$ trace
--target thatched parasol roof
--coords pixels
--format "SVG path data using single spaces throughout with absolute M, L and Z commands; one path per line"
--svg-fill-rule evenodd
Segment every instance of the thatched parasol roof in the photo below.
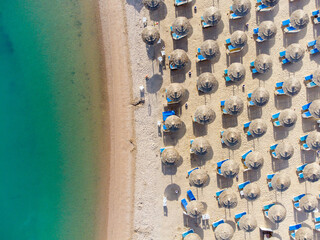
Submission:
M 274 23 L 275 22 L 269 21 L 263 21 L 259 26 L 258 34 L 262 39 L 267 40 L 274 38 L 277 32 L 277 29 Z
M 307 14 L 302 9 L 298 9 L 293 12 L 290 17 L 290 24 L 297 29 L 302 29 L 306 27 L 309 22 L 309 18 Z
M 221 173 L 222 173 L 224 177 L 229 178 L 234 178 L 239 172 L 239 164 L 236 162 L 232 160 L 228 160 L 228 161 L 223 162 L 221 166 Z
M 320 68 L 318 68 L 314 71 L 312 81 L 318 86 L 320 86 Z M 319 40 L 320 42 L 320 39 Z M 318 44 L 318 41 L 317 42 Z
M 301 88 L 301 84 L 299 80 L 294 77 L 289 77 L 291 78 L 285 79 L 283 85 L 283 89 L 286 95 L 293 96 L 299 93 L 299 92 Z
M 315 182 L 319 180 L 320 178 L 320 168 L 319 163 L 311 163 L 307 165 L 306 165 L 303 170 L 303 175 L 306 180 L 311 182 Z
M 314 118 L 320 118 L 320 99 L 319 99 L 312 101 L 312 103 L 310 105 L 309 110 L 311 114 Z
M 262 3 L 267 6 L 269 7 L 273 7 L 279 3 L 279 0 L 262 0 Z
M 317 37 L 316 38 L 316 45 L 315 45 L 318 50 L 320 49 L 320 36 L 319 36 Z
M 163 1 L 161 0 L 143 0 L 143 4 L 146 5 L 144 6 L 150 10 L 155 10 L 159 7 L 161 2 Z
M 296 231 L 295 234 L 295 240 L 313 240 L 313 233 L 311 229 L 306 227 L 302 227 Z
M 143 29 L 142 34 L 142 39 L 146 44 L 151 45 L 155 45 L 153 44 L 157 43 L 160 38 L 160 34 L 158 29 L 152 26 L 147 26 L 147 27 Z
M 177 150 L 173 147 L 167 147 L 169 148 L 165 148 L 163 152 L 161 154 L 161 161 L 165 164 L 172 165 L 179 161 L 180 157 L 180 156 Z
M 291 184 L 291 181 L 289 176 L 288 175 L 281 172 L 279 172 L 275 174 L 271 181 L 272 187 L 277 190 L 281 192 L 287 190 Z
M 249 214 L 245 214 L 247 215 L 242 216 L 239 221 L 239 228 L 247 232 L 252 232 L 257 226 L 257 222 L 253 215 Z
M 208 72 L 205 72 L 199 75 L 201 76 L 198 77 L 197 84 L 198 90 L 204 93 L 208 93 L 212 91 L 213 91 L 218 88 L 218 82 L 212 73 Z
M 269 96 L 270 97 L 269 93 L 266 89 L 262 87 L 258 87 L 258 88 L 254 90 L 252 94 L 251 99 L 255 104 L 255 105 L 259 106 L 263 106 L 267 104 L 269 100 Z
M 262 167 L 262 166 L 264 162 L 263 155 L 258 152 L 254 151 L 250 153 L 249 153 L 246 158 L 245 163 L 246 161 L 246 165 L 249 169 L 253 169 L 256 170 Z
M 255 136 L 261 136 L 265 134 L 267 130 L 267 126 L 264 120 L 260 119 L 256 119 L 254 120 L 253 120 L 249 126 L 249 130 L 251 134 L 252 133 Z
M 202 105 L 202 106 L 197 107 L 196 112 L 195 110 L 194 118 L 197 123 L 202 124 L 208 124 L 213 122 L 215 118 L 215 111 L 214 113 L 213 109 L 206 105 Z
M 177 17 L 174 21 L 172 25 L 172 31 L 178 35 L 183 36 L 187 35 L 191 28 L 191 26 L 189 20 L 185 17 Z
M 170 62 L 171 63 L 175 63 L 173 64 L 177 66 L 177 68 L 184 68 L 187 63 L 188 63 L 189 59 L 186 52 L 184 50 L 180 49 L 176 49 L 171 53 Z
M 244 104 L 241 98 L 237 96 L 233 96 L 229 98 L 225 101 L 225 110 L 226 110 L 228 114 L 238 116 L 236 115 L 240 115 L 242 113 Z
M 245 186 L 243 190 L 244 196 L 247 200 L 251 201 L 257 199 L 260 195 L 260 188 L 258 184 L 256 183 L 250 183 Z
M 190 217 L 196 218 L 201 216 L 205 211 L 205 206 L 202 202 L 195 200 L 190 202 L 189 202 L 187 206 L 187 212 Z
M 289 61 L 293 63 L 301 61 L 304 56 L 305 51 L 304 50 L 301 46 L 300 44 L 294 43 L 290 45 L 289 45 L 286 50 L 285 56 Z
M 207 182 L 209 176 L 208 175 L 206 171 L 202 169 L 196 169 L 190 173 L 189 178 L 190 184 L 197 186 L 201 186 L 205 183 Z
M 166 92 L 166 97 L 173 101 L 174 102 L 180 102 L 183 96 L 184 90 L 184 89 L 181 84 L 177 83 L 172 83 L 167 87 Z
M 286 110 L 281 111 L 279 116 L 279 120 L 282 126 L 286 127 L 290 127 L 294 125 L 296 123 L 297 119 L 297 115 L 293 110 L 289 109 L 284 109 Z
M 315 196 L 314 196 L 310 194 L 306 194 L 305 196 L 300 199 L 299 203 L 299 207 L 305 212 L 310 213 L 308 212 L 313 212 L 318 206 L 318 202 Z
M 228 72 L 227 74 L 231 81 L 237 82 L 243 80 L 245 77 L 246 72 L 244 67 L 243 64 L 239 63 L 232 63 L 228 68 Z
M 231 240 L 233 236 L 234 232 L 234 230 L 230 224 L 226 223 L 223 223 L 218 225 L 214 232 L 215 234 L 216 240 Z
M 235 208 L 237 205 L 237 197 L 235 193 L 230 189 L 226 189 L 220 194 L 219 199 L 219 204 L 226 208 Z
M 233 32 L 231 36 L 231 44 L 233 47 L 240 48 L 244 47 L 247 42 L 247 36 L 245 32 L 243 31 L 238 30 L 234 32 Z
M 316 131 L 309 133 L 306 140 L 306 142 L 308 146 L 309 147 L 313 150 L 317 151 L 320 150 L 320 133 Z
M 285 219 L 286 215 L 286 208 L 281 204 L 279 204 L 277 203 L 270 208 L 268 212 L 268 216 L 271 221 L 275 223 L 279 223 L 283 221 Z
M 270 56 L 266 54 L 259 54 L 255 60 L 254 62 L 254 66 L 256 70 L 260 73 L 265 73 L 269 71 L 272 67 L 272 61 Z
M 185 238 L 184 236 L 184 240 L 201 240 L 200 236 L 198 234 L 194 233 L 192 233 L 188 234 Z
M 288 160 L 292 157 L 294 153 L 294 149 L 291 143 L 287 141 L 281 141 L 277 146 L 275 150 L 276 155 L 278 158 L 279 159 L 284 160 Z
M 191 149 L 195 154 L 200 155 L 205 155 L 210 147 L 210 145 L 208 141 L 203 137 L 199 137 L 194 139 L 191 145 Z
M 216 41 L 210 39 L 205 41 L 204 41 L 200 47 L 200 51 L 201 55 L 207 59 L 212 59 L 219 55 L 220 54 L 219 47 L 219 46 Z
M 182 121 L 181 120 L 178 116 L 174 115 L 170 115 L 172 116 L 167 117 L 167 119 L 166 119 L 164 124 L 165 126 L 168 130 L 173 132 L 176 131 L 180 129 L 182 125 Z
M 219 9 L 213 6 L 207 8 L 203 15 L 204 19 L 205 22 L 210 25 L 215 26 L 220 22 L 221 18 L 221 13 Z
M 251 7 L 251 4 L 249 0 L 233 0 L 232 9 L 234 13 L 238 16 L 243 16 L 247 15 L 250 11 Z
M 241 140 L 241 136 L 239 132 L 234 128 L 229 128 L 225 130 L 222 136 L 222 139 L 225 144 L 229 147 L 234 147 L 239 144 Z

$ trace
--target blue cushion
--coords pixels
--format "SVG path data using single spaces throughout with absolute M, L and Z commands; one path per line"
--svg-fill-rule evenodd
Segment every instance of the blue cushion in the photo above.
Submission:
M 289 19 L 282 21 L 282 26 L 285 26 L 290 24 L 290 19 Z

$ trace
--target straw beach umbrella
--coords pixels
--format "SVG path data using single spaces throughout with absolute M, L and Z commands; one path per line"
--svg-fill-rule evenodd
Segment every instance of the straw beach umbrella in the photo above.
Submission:
M 291 143 L 287 141 L 282 141 L 282 142 L 278 144 L 275 150 L 276 155 L 278 159 L 284 160 L 288 160 L 292 157 L 294 153 L 294 149 Z
M 228 160 L 228 161 L 223 162 L 221 166 L 221 172 L 224 177 L 229 178 L 234 178 L 239 172 L 239 164 L 236 162 L 232 160 Z
M 187 35 L 191 28 L 191 26 L 189 20 L 185 17 L 177 17 L 174 21 L 172 25 L 172 31 L 178 35 L 183 36 Z
M 236 82 L 243 80 L 245 77 L 246 72 L 244 67 L 243 64 L 239 63 L 233 63 L 227 68 L 228 72 L 227 74 L 231 81 Z
M 229 98 L 225 101 L 225 109 L 227 113 L 228 114 L 237 116 L 241 114 L 242 113 L 244 104 L 241 98 L 237 96 L 233 96 Z
M 311 114 L 314 118 L 320 118 L 320 99 L 319 99 L 312 101 L 312 103 L 310 105 L 309 110 Z
M 275 174 L 271 181 L 271 184 L 273 188 L 281 192 L 287 190 L 291 184 L 291 182 L 290 177 L 286 174 L 279 172 Z
M 208 93 L 217 89 L 218 87 L 218 82 L 212 73 L 208 72 L 203 72 L 205 73 L 200 74 L 197 81 L 197 86 L 198 90 L 204 93 Z
M 305 51 L 304 50 L 301 46 L 302 45 L 294 43 L 290 45 L 289 45 L 286 50 L 285 57 L 287 59 L 291 62 L 293 63 L 301 61 L 304 56 Z
M 320 49 L 320 37 L 319 35 L 316 39 L 316 45 L 315 45 L 317 49 Z
M 268 217 L 271 221 L 275 223 L 279 223 L 283 221 L 285 219 L 286 215 L 286 208 L 281 204 L 279 204 L 277 203 L 270 208 L 268 212 Z
M 302 29 L 306 27 L 309 22 L 309 18 L 307 14 L 301 9 L 298 9 L 293 12 L 290 17 L 290 23 L 294 28 L 298 29 Z
M 307 165 L 306 165 L 303 170 L 303 175 L 306 180 L 311 182 L 315 182 L 319 180 L 320 178 L 320 167 L 318 163 L 312 163 Z
M 169 148 L 165 148 L 163 152 L 161 154 L 161 160 L 164 164 L 171 165 L 175 164 L 180 158 L 180 156 L 177 150 L 173 147 L 167 147 Z
M 275 22 L 269 21 L 264 21 L 259 25 L 258 36 L 259 36 L 264 40 L 269 40 L 275 37 L 276 33 L 277 33 L 277 29 L 274 23 Z
M 203 15 L 204 20 L 205 22 L 206 23 L 212 26 L 216 26 L 221 20 L 221 13 L 219 9 L 213 6 L 207 8 Z
M 279 3 L 279 0 L 262 0 L 262 3 L 267 6 L 269 7 L 273 7 Z
M 290 127 L 294 125 L 295 124 L 297 120 L 297 116 L 295 112 L 293 110 L 289 109 L 284 109 L 286 110 L 281 111 L 279 117 L 279 122 L 280 122 L 282 126 L 286 127 Z
M 235 208 L 237 205 L 237 197 L 235 193 L 230 189 L 225 189 L 220 195 L 218 201 L 219 199 L 219 204 L 226 208 Z
M 247 15 L 250 11 L 251 7 L 251 4 L 249 0 L 233 0 L 232 9 L 234 13 L 238 16 L 243 16 Z
M 295 240 L 311 240 L 315 239 L 313 237 L 313 233 L 311 229 L 306 227 L 302 227 L 296 231 L 295 234 Z
M 216 41 L 212 40 L 205 40 L 200 47 L 200 51 L 201 55 L 205 57 L 207 59 L 212 59 L 219 55 L 220 54 L 219 47 L 219 46 Z
M 184 89 L 181 84 L 177 83 L 171 83 L 166 90 L 166 97 L 170 99 L 172 101 L 176 103 L 181 101 L 182 97 L 183 97 Z
M 289 79 L 284 80 L 283 87 L 284 92 L 286 95 L 293 96 L 299 93 L 300 89 L 301 89 L 301 85 L 300 81 L 293 77 L 287 78 Z
M 247 200 L 252 201 L 256 199 L 260 196 L 260 191 L 261 193 L 259 185 L 256 183 L 250 183 L 246 185 L 243 190 L 244 196 Z
M 269 96 L 270 97 L 269 93 L 266 89 L 262 87 L 258 87 L 258 88 L 254 90 L 252 94 L 251 99 L 255 104 L 255 105 L 259 106 L 263 106 L 267 104 L 269 100 Z
M 174 115 L 170 115 L 172 116 L 167 117 L 167 119 L 166 119 L 164 124 L 165 126 L 168 130 L 173 132 L 178 130 L 182 127 L 182 123 L 181 119 L 178 116 Z
M 215 232 L 214 230 L 216 240 L 231 240 L 233 236 L 234 232 L 234 230 L 230 224 L 226 223 L 221 223 L 223 224 L 219 224 L 215 230 Z
M 246 165 L 249 169 L 253 169 L 255 170 L 259 169 L 263 166 L 264 160 L 262 154 L 261 154 L 258 152 L 254 151 L 250 153 L 247 156 L 245 161 Z
M 229 129 L 225 130 L 222 136 L 222 141 L 229 147 L 234 147 L 241 143 L 241 136 L 239 132 L 234 128 L 227 128 Z
M 309 134 L 308 135 L 306 139 L 306 142 L 309 148 L 311 148 L 311 149 L 316 151 L 320 150 L 320 133 L 315 131 Z
M 201 216 L 205 211 L 205 207 L 203 203 L 199 201 L 195 200 L 190 202 L 189 202 L 187 206 L 187 212 L 190 217 L 196 218 Z
M 194 233 L 192 233 L 188 234 L 185 238 L 184 236 L 184 240 L 201 240 L 200 236 L 198 234 Z
M 174 64 L 177 68 L 184 68 L 188 62 L 189 60 L 189 59 L 186 52 L 184 50 L 180 49 L 177 49 L 172 52 L 169 62 Z
M 214 113 L 213 109 L 206 105 L 204 105 L 197 107 L 197 108 L 194 115 L 194 119 L 197 123 L 205 125 L 213 122 L 215 118 L 215 111 Z
M 194 139 L 191 145 L 191 151 L 198 155 L 205 155 L 210 147 L 210 145 L 208 141 L 203 137 L 199 137 Z
M 245 32 L 243 31 L 238 30 L 233 33 L 232 34 L 230 40 L 231 38 L 231 44 L 233 47 L 240 48 L 244 47 L 247 42 L 247 36 Z
M 318 86 L 320 86 L 320 68 L 317 68 L 315 72 L 314 70 L 312 81 Z M 319 46 L 320 48 L 320 44 L 319 42 Z M 320 39 L 319 40 L 320 42 Z
M 255 228 L 256 230 L 257 225 L 257 221 L 256 220 L 253 216 L 254 215 L 249 214 L 245 214 L 247 215 L 242 216 L 239 221 L 239 228 L 247 232 L 252 232 Z
M 209 176 L 208 175 L 206 171 L 202 169 L 196 169 L 190 173 L 189 178 L 190 184 L 197 186 L 201 186 L 205 183 L 207 182 Z
M 255 136 L 261 136 L 265 134 L 267 130 L 267 126 L 264 120 L 260 119 L 257 119 L 253 120 L 249 126 L 249 132 L 251 133 Z
M 146 5 L 144 6 L 150 10 L 154 10 L 158 8 L 159 7 L 161 2 L 163 1 L 160 0 L 143 0 L 143 4 Z
M 160 34 L 158 29 L 152 26 L 147 26 L 147 27 L 143 29 L 142 34 L 142 39 L 146 44 L 150 45 L 154 45 L 160 38 Z
M 300 208 L 303 209 L 304 212 L 308 213 L 312 212 L 317 209 L 318 205 L 318 201 L 317 201 L 316 197 L 310 194 L 306 194 L 305 196 L 300 199 L 299 204 Z
M 254 66 L 259 73 L 265 73 L 269 71 L 272 67 L 272 61 L 270 56 L 266 54 L 259 54 L 255 60 L 254 62 Z

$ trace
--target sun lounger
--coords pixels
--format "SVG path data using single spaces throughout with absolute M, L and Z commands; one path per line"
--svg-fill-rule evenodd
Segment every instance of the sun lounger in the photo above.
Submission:
M 267 177 L 267 183 L 269 188 L 272 189 L 273 188 L 271 182 L 271 181 L 275 174 L 268 174 Z
M 203 17 L 202 15 L 201 17 L 201 23 L 203 28 L 213 27 L 212 26 L 212 25 L 205 22 L 204 18 Z
M 258 12 L 264 12 L 273 10 L 274 7 L 269 7 L 263 4 L 262 4 L 260 5 L 256 8 L 257 13 Z
M 305 118 L 311 118 L 312 116 L 310 112 L 309 111 L 305 111 L 307 112 L 302 113 L 302 117 Z
M 197 53 L 197 62 L 199 62 L 207 60 L 202 54 L 201 56 L 201 50 L 202 49 L 198 48 Z
M 195 170 L 200 169 L 197 167 L 193 169 L 189 171 L 188 170 L 188 175 L 190 175 L 192 171 L 193 172 Z
M 231 39 L 229 37 L 227 40 L 226 38 L 226 43 L 227 45 L 231 44 Z
M 243 48 L 242 46 L 242 48 L 236 47 L 235 47 L 230 44 L 230 45 L 227 46 L 227 54 L 232 53 L 240 52 Z
M 308 88 L 312 88 L 317 86 L 317 84 L 315 82 L 311 81 L 312 82 L 307 83 L 306 87 Z
M 214 221 L 212 225 L 213 229 L 214 229 L 221 224 L 225 222 L 222 218 L 221 220 L 219 220 L 215 222 Z
M 187 35 L 179 35 L 173 32 L 173 30 L 172 26 L 170 27 L 172 38 L 175 40 L 179 40 L 186 36 Z
M 302 224 L 295 224 L 297 225 L 293 225 L 289 226 L 289 233 L 291 238 L 295 239 L 295 232 L 302 227 Z
M 318 224 L 315 224 L 315 230 L 319 232 L 320 230 L 320 223 L 316 223 Z
M 275 144 L 270 146 L 270 151 L 273 157 L 276 158 L 277 158 L 277 156 L 275 152 L 275 150 L 278 145 L 279 144 Z
M 304 111 L 308 110 L 312 102 L 309 103 L 302 106 L 302 110 Z
M 185 210 L 187 210 L 187 207 L 188 203 L 186 199 L 184 197 L 182 200 L 181 198 L 181 203 Z
M 302 200 L 300 199 L 306 195 L 304 194 L 300 194 L 300 195 L 293 197 L 293 202 L 296 202 Z
M 258 35 L 259 31 L 259 28 L 254 28 L 253 30 L 253 34 L 256 35 Z M 259 42 L 263 42 L 266 41 L 259 36 L 257 36 L 256 41 Z
M 317 10 L 312 12 L 312 16 L 315 17 L 319 15 L 320 11 L 320 10 Z
M 249 106 L 253 106 L 256 104 L 252 101 L 251 100 L 252 93 L 248 93 L 247 100 L 248 98 L 248 106 L 251 107 Z
M 226 159 L 224 160 L 223 160 L 217 163 L 217 173 L 221 175 L 222 174 L 221 171 L 221 167 L 224 162 L 229 160 L 230 159 Z
M 319 24 L 320 22 L 320 17 L 316 17 L 314 18 L 313 19 L 313 23 L 315 24 Z
M 220 103 L 221 109 L 223 113 L 223 114 L 227 114 L 227 112 L 224 108 L 225 104 L 225 101 L 221 101 Z M 223 134 L 223 131 L 220 133 Z M 221 134 L 221 136 L 222 136 L 222 135 Z
M 314 221 L 315 223 L 319 223 L 320 221 L 320 216 L 316 217 L 315 216 Z
M 242 217 L 248 213 L 245 212 L 241 212 L 243 213 L 236 214 L 235 217 L 235 222 L 238 224 L 236 225 L 240 224 L 238 223 L 241 218 Z
M 193 231 L 195 230 L 191 229 L 189 230 L 188 231 L 183 233 L 182 236 L 184 238 L 188 235 L 195 232 Z
M 316 48 L 310 50 L 310 54 L 314 54 L 319 52 L 320 51 Z
M 265 217 L 269 218 L 268 217 L 268 210 L 274 205 L 276 204 L 273 203 L 271 204 L 270 204 L 263 206 L 262 212 L 263 210 Z
M 231 81 L 230 77 L 227 75 L 228 71 L 226 68 L 224 71 L 224 77 L 226 81 L 227 82 Z
M 225 189 L 218 191 L 217 190 L 216 195 L 217 199 L 218 199 L 220 195 L 224 190 Z
M 175 115 L 175 111 L 166 111 L 162 112 L 163 117 L 163 121 L 165 121 L 167 118 L 168 117 L 172 115 Z
M 307 164 L 304 164 L 298 167 L 297 168 L 297 172 L 299 179 L 303 179 L 304 178 L 303 171 L 303 170 Z
M 308 42 L 307 46 L 310 47 L 312 47 L 316 45 L 316 40 L 314 40 L 309 42 Z
M 195 196 L 194 195 L 191 190 L 188 190 L 187 192 L 188 198 L 189 196 L 190 201 L 196 200 Z
M 249 150 L 249 151 L 242 155 L 242 159 L 245 160 L 248 154 L 252 152 L 252 150 Z
M 232 8 L 232 4 L 230 7 L 230 17 L 228 18 L 233 19 L 238 19 L 243 17 L 241 16 L 239 16 L 234 13 Z
M 246 132 L 248 136 L 249 136 L 253 135 L 248 131 L 248 129 L 251 123 L 251 121 L 244 124 L 244 129 Z
M 240 197 L 243 197 L 244 196 L 243 189 L 246 185 L 250 184 L 250 181 L 248 181 L 238 184 L 239 194 L 240 192 Z
M 253 73 L 258 73 L 258 72 L 254 66 L 254 61 L 253 61 L 251 62 L 250 63 L 250 69 L 252 72 Z
M 175 0 L 174 6 L 175 5 L 176 6 L 180 6 L 188 3 L 190 1 L 186 0 Z

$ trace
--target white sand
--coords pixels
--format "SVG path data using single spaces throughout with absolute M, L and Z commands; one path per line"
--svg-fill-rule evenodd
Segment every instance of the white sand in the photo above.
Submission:
M 319 88 L 305 90 L 303 78 L 313 72 L 319 62 L 320 54 L 310 57 L 307 51 L 302 62 L 281 67 L 278 57 L 279 52 L 291 43 L 300 43 L 305 49 L 308 41 L 314 40 L 318 27 L 310 22 L 307 28 L 296 34 L 284 35 L 280 27 L 282 20 L 288 19 L 291 12 L 302 7 L 310 15 L 316 8 L 314 1 L 297 1 L 290 3 L 284 0 L 270 13 L 256 13 L 252 4 L 251 14 L 244 19 L 229 21 L 227 13 L 231 3 L 213 2 L 222 11 L 222 21 L 217 28 L 201 30 L 200 17 L 206 8 L 212 5 L 212 0 L 196 1 L 197 13 L 193 12 L 194 3 L 183 7 L 173 7 L 173 1 L 166 1 L 166 13 L 154 13 L 160 17 L 166 16 L 159 24 L 161 37 L 164 42 L 167 55 L 175 48 L 181 48 L 186 50 L 191 61 L 192 78 L 183 73 L 171 73 L 168 67 L 161 75 L 156 60 L 152 61 L 147 54 L 153 55 L 153 49 L 148 51 L 141 39 L 142 16 L 148 17 L 148 24 L 152 23 L 150 17 L 157 19 L 155 15 L 150 16 L 148 10 L 135 0 L 127 0 L 126 6 L 129 44 L 132 71 L 134 96 L 139 96 L 139 86 L 144 85 L 146 89 L 146 104 L 136 108 L 135 117 L 136 140 L 137 144 L 134 213 L 134 235 L 131 239 L 181 239 L 181 235 L 186 229 L 180 200 L 186 197 L 186 190 L 191 189 L 199 200 L 206 202 L 211 219 L 209 223 L 222 218 L 234 222 L 234 215 L 243 211 L 254 213 L 258 222 L 258 226 L 271 228 L 283 239 L 289 239 L 288 226 L 300 222 L 304 222 L 314 228 L 311 214 L 298 213 L 293 209 L 292 197 L 305 192 L 319 194 L 319 183 L 299 182 L 296 173 L 296 167 L 306 162 L 314 162 L 316 157 L 313 152 L 300 151 L 298 139 L 305 133 L 316 129 L 315 120 L 302 120 L 300 112 L 302 105 L 319 97 Z M 181 82 L 188 91 L 188 109 L 181 108 L 181 117 L 186 126 L 186 132 L 164 138 L 158 136 L 157 121 L 162 119 L 165 87 L 171 82 Z M 199 134 L 208 139 L 213 148 L 214 155 L 207 161 L 190 160 L 189 141 L 199 133 L 194 131 L 191 119 L 196 107 L 205 103 L 213 107 L 217 115 L 215 121 Z M 243 173 L 242 164 L 238 181 L 217 178 L 216 163 L 229 157 L 240 163 L 241 155 L 251 149 L 257 150 L 263 154 L 265 163 L 260 173 Z M 220 101 L 231 95 L 239 95 L 247 104 L 247 94 L 259 86 L 264 86 L 271 95 L 268 105 L 262 108 L 252 108 L 249 115 L 247 107 L 238 118 L 222 117 L 220 109 Z M 159 155 L 159 147 L 174 145 L 183 158 L 183 162 L 174 174 L 164 174 Z M 227 57 L 224 42 L 236 29 L 244 30 L 246 21 L 249 25 L 248 44 L 242 52 Z M 211 64 L 207 62 L 196 64 L 196 53 L 202 42 L 207 39 L 214 39 L 219 42 L 221 55 L 218 62 Z M 226 86 L 223 76 L 223 71 L 230 63 L 241 61 L 246 66 L 245 91 L 233 84 Z M 303 85 L 299 94 L 295 98 L 273 96 L 276 82 L 286 79 L 289 75 L 293 75 L 300 80 Z M 196 80 L 199 73 L 211 70 L 219 81 L 218 91 L 210 95 L 200 97 L 196 89 Z M 170 35 L 170 27 L 176 16 L 188 16 L 194 32 L 187 40 L 173 41 Z M 284 203 L 288 212 L 285 221 L 276 226 L 265 219 L 261 210 L 263 205 L 277 201 Z M 277 26 L 278 30 L 275 40 L 257 44 L 252 37 L 253 30 L 262 20 L 273 20 Z M 293 108 L 298 115 L 298 121 L 292 129 L 272 128 L 271 115 L 285 108 Z M 277 171 L 287 172 L 291 177 L 291 187 L 283 193 L 267 190 L 266 175 Z M 219 134 L 221 130 L 233 125 L 242 132 L 242 143 L 239 149 L 231 151 L 221 145 Z M 269 146 L 282 139 L 292 142 L 295 150 L 294 156 L 287 162 L 272 159 L 269 150 Z M 236 185 L 247 180 L 257 181 L 261 187 L 262 193 L 260 198 L 251 204 L 244 199 L 240 199 Z M 264 118 L 268 125 L 268 131 L 263 137 L 252 140 L 247 138 L 243 131 L 243 124 L 258 117 Z M 196 166 L 200 166 L 208 171 L 210 178 L 209 185 L 201 189 L 190 187 L 186 177 L 187 171 Z M 230 186 L 238 195 L 238 207 L 229 211 L 218 207 L 215 192 Z M 260 53 L 271 54 L 273 61 L 272 73 L 251 75 L 249 64 Z M 163 215 L 162 199 L 166 188 L 171 183 L 179 185 L 182 193 L 177 200 L 168 201 L 168 216 Z M 196 226 L 192 220 L 188 224 L 204 239 L 214 239 L 214 233 L 211 227 L 206 229 L 203 225 Z M 248 235 L 237 229 L 233 239 L 259 239 L 259 228 Z M 154 76 L 147 85 L 144 76 Z M 156 56 L 159 56 L 160 49 L 156 48 Z

